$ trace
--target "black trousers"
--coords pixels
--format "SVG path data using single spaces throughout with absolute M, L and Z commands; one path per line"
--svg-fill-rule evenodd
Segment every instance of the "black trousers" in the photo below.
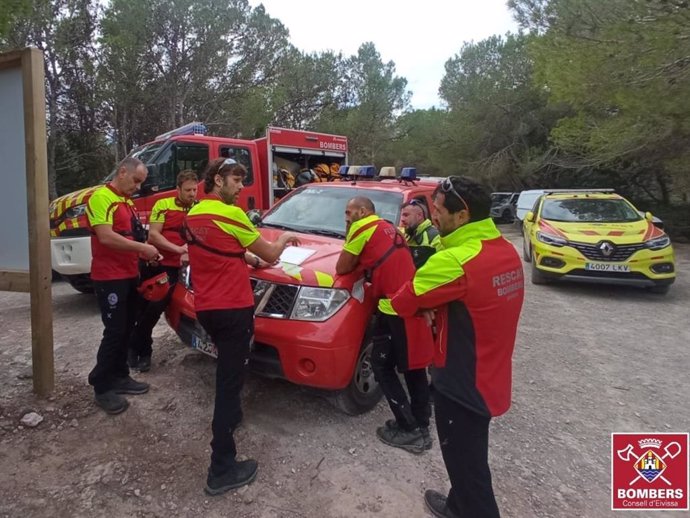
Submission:
M 111 390 L 114 379 L 128 377 L 127 353 L 128 341 L 134 325 L 138 303 L 138 294 L 136 290 L 138 278 L 106 281 L 94 281 L 94 286 L 104 326 L 103 336 L 97 354 L 97 362 L 87 379 L 98 395 Z
M 179 276 L 179 267 L 161 266 L 154 268 L 149 268 L 145 271 L 142 270 L 142 281 L 161 273 L 166 272 L 169 278 L 170 288 L 166 297 L 160 301 L 148 301 L 139 296 L 139 307 L 137 311 L 136 323 L 129 341 L 129 349 L 139 356 L 152 356 L 152 331 L 170 302 L 173 290 Z
M 249 358 L 251 340 L 254 332 L 254 307 L 238 309 L 198 311 L 197 316 L 200 323 L 210 336 L 218 351 L 215 403 L 212 425 L 213 436 L 212 441 L 211 469 L 215 475 L 222 475 L 234 466 L 237 452 L 233 434 L 242 419 L 242 414 L 240 394 L 242 389 Z
M 372 368 L 376 379 L 379 384 L 400 427 L 409 430 L 419 427 L 428 427 L 431 413 L 430 397 L 426 369 L 407 370 L 407 338 L 403 319 L 397 316 L 379 313 L 376 318 L 372 356 Z M 400 381 L 396 370 L 403 373 L 409 394 L 409 399 Z
M 447 498 L 447 505 L 459 518 L 499 518 L 499 512 L 493 491 L 490 468 L 488 462 L 488 439 L 490 418 L 473 412 L 436 390 L 434 394 L 435 417 L 442 454 L 451 484 L 451 488 Z

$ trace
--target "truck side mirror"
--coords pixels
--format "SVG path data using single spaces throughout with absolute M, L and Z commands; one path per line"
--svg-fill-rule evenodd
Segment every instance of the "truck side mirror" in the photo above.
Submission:
M 533 222 L 535 218 L 534 213 L 533 211 L 529 211 L 526 213 L 525 220 L 528 222 Z
M 247 211 L 247 216 L 252 224 L 256 226 L 257 225 L 261 222 L 261 214 L 259 210 L 258 209 L 255 209 Z
M 159 188 L 158 167 L 154 164 L 150 165 L 147 165 L 148 174 L 139 191 L 139 194 L 145 196 L 153 193 L 158 192 Z
M 653 222 L 654 218 L 651 212 L 647 211 L 649 212 L 645 212 L 644 216 L 647 221 L 649 222 Z

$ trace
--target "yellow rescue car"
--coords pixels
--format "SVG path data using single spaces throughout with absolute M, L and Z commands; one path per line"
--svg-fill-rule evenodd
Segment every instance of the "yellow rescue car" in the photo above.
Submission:
M 546 192 L 536 201 L 532 211 L 526 214 L 523 225 L 523 256 L 526 262 L 531 262 L 533 284 L 542 284 L 559 279 L 586 282 L 598 282 L 639 286 L 658 293 L 666 293 L 676 277 L 674 255 L 670 239 L 664 231 L 654 225 L 651 213 L 642 214 L 626 199 L 610 190 Z

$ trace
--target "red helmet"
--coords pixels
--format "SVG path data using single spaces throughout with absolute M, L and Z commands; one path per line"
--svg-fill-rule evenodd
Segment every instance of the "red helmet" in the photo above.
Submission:
M 138 289 L 138 291 L 144 299 L 154 302 L 163 300 L 166 296 L 170 288 L 169 279 L 167 273 L 163 272 L 142 282 Z

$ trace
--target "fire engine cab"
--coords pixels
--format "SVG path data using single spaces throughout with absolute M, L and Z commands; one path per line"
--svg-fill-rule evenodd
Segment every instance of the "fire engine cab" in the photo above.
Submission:
M 302 183 L 330 181 L 339 176 L 340 167 L 348 163 L 348 137 L 268 126 L 265 137 L 253 140 L 209 136 L 206 126 L 200 123 L 191 123 L 158 136 L 155 140 L 133 150 L 129 156 L 138 158 L 147 166 L 149 173 L 140 191 L 132 196 L 142 221 L 146 224 L 153 205 L 160 198 L 171 196 L 179 172 L 188 169 L 196 171 L 201 180 L 208 161 L 221 157 L 232 158 L 246 167 L 248 172 L 238 203 L 245 210 L 270 208 L 274 202 Z M 92 290 L 90 277 L 91 259 L 90 234 L 86 217 L 86 205 L 90 196 L 101 185 L 97 185 L 59 197 L 50 204 L 50 216 L 52 268 L 66 279 L 77 291 L 88 292 Z M 110 181 L 112 174 L 102 182 Z

